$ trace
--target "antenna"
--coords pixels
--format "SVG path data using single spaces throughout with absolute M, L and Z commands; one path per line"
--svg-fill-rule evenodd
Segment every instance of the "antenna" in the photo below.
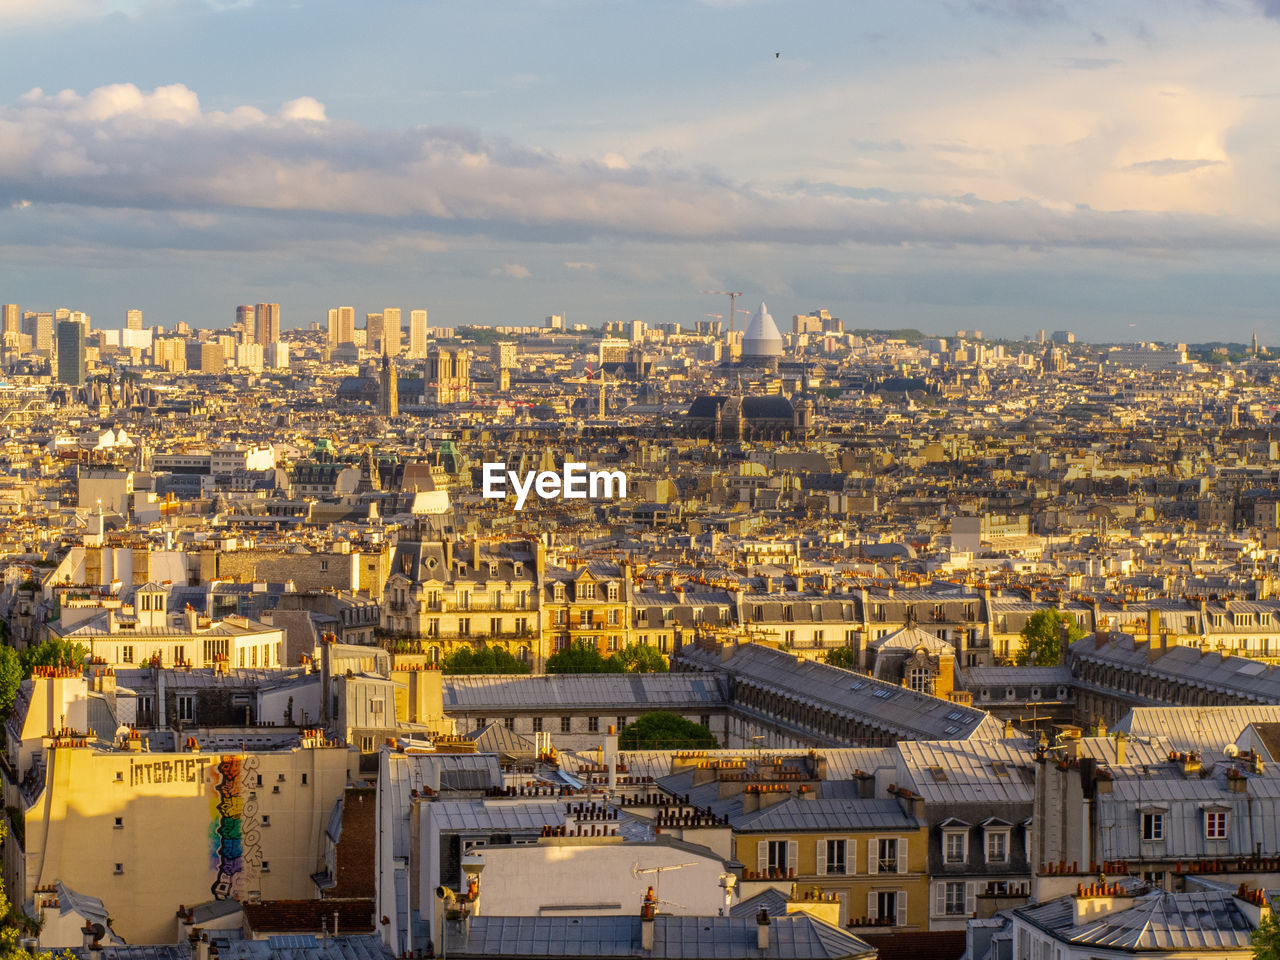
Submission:
M 637 861 L 632 868 L 632 876 L 638 879 L 641 875 L 654 874 L 654 902 L 665 903 L 683 909 L 688 909 L 680 904 L 669 901 L 657 899 L 659 891 L 660 879 L 663 872 L 677 870 L 698 865 L 698 862 L 691 862 L 653 867 L 642 868 Z

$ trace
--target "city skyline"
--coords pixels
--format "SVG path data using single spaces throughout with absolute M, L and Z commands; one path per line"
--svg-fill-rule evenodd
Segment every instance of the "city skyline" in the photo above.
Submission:
M 876 6 L 720 2 L 604 8 L 572 2 L 514 5 L 497 21 L 470 10 L 377 3 L 354 13 L 330 4 L 9 4 L 0 13 L 6 99 L 0 118 L 13 147 L 0 161 L 0 239 L 9 266 L 1 299 L 22 304 L 61 301 L 107 318 L 138 306 L 151 323 L 222 327 L 227 303 L 281 301 L 284 328 L 321 322 L 333 303 L 426 303 L 434 325 L 530 323 L 552 311 L 595 326 L 614 319 L 690 323 L 722 308 L 699 289 L 739 289 L 799 311 L 821 303 L 856 327 L 980 328 L 995 337 L 1068 327 L 1094 341 L 1130 322 L 1138 339 L 1265 339 L 1279 290 L 1270 263 L 1280 238 L 1270 137 L 1280 76 L 1270 54 L 1279 26 L 1265 3 L 1077 5 L 1030 1 Z

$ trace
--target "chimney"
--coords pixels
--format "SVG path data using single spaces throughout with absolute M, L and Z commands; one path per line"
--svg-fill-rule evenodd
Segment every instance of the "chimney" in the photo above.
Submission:
M 1116 735 L 1115 749 L 1116 751 L 1116 766 L 1124 765 L 1126 761 L 1126 737 L 1122 732 Z
M 608 770 L 608 788 L 611 794 L 615 791 L 617 784 L 617 770 L 618 736 L 615 725 L 609 724 L 604 745 L 604 752 Z
M 90 946 L 88 950 L 88 960 L 102 960 L 103 954 L 101 943 L 99 940 L 95 939 Z
M 82 947 L 87 950 L 91 947 L 95 939 L 95 932 L 92 924 L 87 919 L 84 927 L 81 928 L 82 938 Z
M 757 946 L 760 951 L 768 951 L 770 942 L 770 920 L 767 908 L 762 907 L 756 915 L 757 929 Z
M 641 947 L 644 952 L 651 953 L 654 947 L 655 907 L 655 898 L 654 889 L 651 885 L 647 891 L 642 903 L 641 918 Z

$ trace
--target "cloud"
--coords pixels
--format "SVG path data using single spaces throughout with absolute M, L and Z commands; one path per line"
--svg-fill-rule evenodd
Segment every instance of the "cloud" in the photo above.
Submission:
M 973 10 L 983 14 L 1035 24 L 1047 22 L 1065 20 L 1067 16 L 1067 6 L 1059 0 L 972 0 L 970 5 Z
M 1255 4 L 1259 11 L 1266 17 L 1276 19 L 1280 19 L 1280 0 L 1255 0 Z
M 498 276 L 521 280 L 530 278 L 532 275 L 531 271 L 523 265 L 514 263 L 506 263 L 499 267 L 494 268 L 489 272 L 493 276 Z
M 1185 173 L 1208 167 L 1225 165 L 1225 161 L 1201 158 L 1191 159 L 1163 158 L 1165 159 L 1138 162 L 1130 164 L 1124 167 L 1125 171 L 1155 176 L 1167 176 Z
M 583 243 L 598 239 L 812 244 L 923 244 L 1136 250 L 1265 247 L 1280 245 L 1278 231 L 1239 219 L 1171 212 L 1112 211 L 1031 195 L 994 201 L 967 194 L 898 191 L 805 180 L 782 183 L 732 181 L 714 170 L 683 168 L 668 164 L 616 168 L 600 161 L 563 156 L 455 127 L 422 127 L 398 132 L 327 119 L 323 104 L 307 96 L 289 101 L 273 115 L 253 107 L 206 111 L 195 92 L 178 84 L 147 91 L 119 83 L 81 95 L 69 90 L 50 95 L 37 88 L 0 110 L 0 207 L 19 201 L 92 211 L 130 211 L 140 243 L 145 242 L 144 213 L 211 212 L 233 217 L 268 216 L 295 224 L 295 234 L 313 234 L 318 224 L 376 226 L 384 230 L 538 243 Z M 1130 163 L 1132 172 L 1175 173 L 1216 162 L 1167 160 Z M 517 280 L 531 276 L 526 267 L 508 262 L 497 273 Z M 974 150 L 964 143 L 934 144 L 936 150 Z M 178 241 L 189 242 L 196 227 L 187 226 Z
M 568 269 L 576 271 L 584 271 L 593 272 L 597 270 L 597 264 L 585 261 L 564 261 L 563 266 Z
M 1074 57 L 1064 58 L 1055 62 L 1064 69 L 1081 70 L 1099 70 L 1122 64 L 1123 60 L 1116 58 L 1103 58 Z

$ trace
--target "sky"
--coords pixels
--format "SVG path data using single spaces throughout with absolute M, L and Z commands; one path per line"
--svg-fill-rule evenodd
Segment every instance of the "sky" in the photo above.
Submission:
M 1280 340 L 1280 0 L 512 0 L 484 3 L 456 0 L 0 0 L 0 299 L 29 309 L 82 308 L 101 326 L 122 326 L 125 308 L 140 307 L 147 323 L 229 326 L 236 304 L 278 300 L 285 328 L 324 320 L 328 306 L 428 308 L 432 325 L 535 323 L 550 312 L 593 325 L 615 320 L 692 323 L 728 311 L 728 298 L 700 291 L 742 290 L 744 308 L 765 299 L 776 318 L 826 307 L 852 327 L 983 330 L 991 338 L 1067 329 L 1091 340 Z

